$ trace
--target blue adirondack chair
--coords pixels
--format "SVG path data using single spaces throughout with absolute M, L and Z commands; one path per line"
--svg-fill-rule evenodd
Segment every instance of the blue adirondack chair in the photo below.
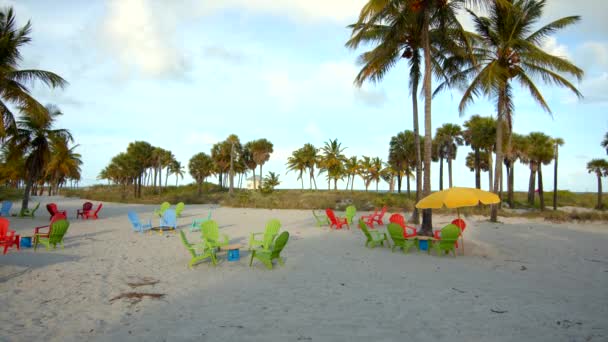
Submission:
M 7 217 L 11 216 L 10 215 L 10 210 L 12 207 L 12 201 L 3 201 L 0 210 L 0 216 Z
M 129 211 L 128 214 L 129 221 L 130 221 L 135 231 L 142 233 L 147 230 L 151 230 L 152 226 L 150 219 L 147 224 L 142 223 L 139 218 L 136 212 L 132 211 Z
M 160 227 L 159 231 L 161 235 L 162 233 L 162 229 L 163 227 L 167 227 L 171 228 L 175 233 L 175 231 L 177 227 L 177 222 L 176 213 L 174 209 L 170 208 L 165 211 L 163 215 L 160 219 Z

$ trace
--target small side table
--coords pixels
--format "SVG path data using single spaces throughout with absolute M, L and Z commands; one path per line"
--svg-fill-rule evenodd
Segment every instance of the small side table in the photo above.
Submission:
M 430 250 L 429 239 L 430 241 L 434 241 L 437 240 L 433 237 L 427 236 L 418 236 L 420 235 L 416 236 L 417 242 L 417 246 L 419 250 L 425 251 L 429 252 Z
M 236 261 L 240 260 L 240 254 L 239 249 L 243 247 L 242 246 L 241 244 L 229 244 L 231 245 L 221 246 L 221 249 L 223 249 L 227 250 L 227 260 L 230 261 Z

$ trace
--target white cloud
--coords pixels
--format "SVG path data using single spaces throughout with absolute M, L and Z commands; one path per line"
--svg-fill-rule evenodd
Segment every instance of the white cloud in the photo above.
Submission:
M 202 5 L 208 9 L 215 10 L 225 8 L 242 8 L 253 11 L 270 13 L 280 15 L 285 15 L 298 20 L 328 20 L 343 23 L 356 19 L 361 9 L 366 2 L 365 0 L 333 0 L 329 1 L 323 0 L 223 0 L 216 2 L 208 2 Z
M 552 55 L 568 59 L 571 59 L 570 54 L 566 45 L 558 43 L 557 38 L 550 36 L 545 39 L 541 46 L 542 50 Z
M 604 71 L 608 71 L 608 43 L 604 42 L 591 41 L 587 41 L 577 47 L 576 52 L 576 59 L 580 66 L 587 72 L 592 71 L 595 69 L 603 69 Z
M 174 23 L 161 16 L 159 12 L 153 10 L 146 0 L 114 0 L 108 3 L 108 14 L 104 19 L 102 25 L 102 35 L 109 53 L 116 54 L 124 68 L 125 73 L 130 74 L 134 67 L 144 77 L 170 77 L 183 74 L 188 67 L 184 56 L 180 55 L 172 40 L 174 33 Z

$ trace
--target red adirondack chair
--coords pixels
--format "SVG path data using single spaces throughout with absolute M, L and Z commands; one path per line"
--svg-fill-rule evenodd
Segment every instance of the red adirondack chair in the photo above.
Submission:
M 417 230 L 416 228 L 411 226 L 407 226 L 406 223 L 404 216 L 400 214 L 396 213 L 392 214 L 389 218 L 389 222 L 399 224 L 403 229 L 403 234 L 405 239 L 410 238 L 416 236 L 417 236 Z M 410 232 L 408 232 L 408 229 L 410 229 Z
M 67 211 L 63 210 L 63 211 L 58 210 L 57 205 L 54 203 L 50 203 L 46 205 L 47 210 L 50 214 L 51 215 L 50 218 L 51 220 L 57 213 L 63 214 L 64 218 L 67 217 Z
M 48 238 L 50 234 L 50 228 L 53 223 L 58 220 L 65 219 L 67 219 L 65 213 L 65 211 L 61 212 L 58 212 L 54 215 L 51 217 L 50 224 L 48 225 L 36 227 L 34 229 L 34 240 L 38 237 L 46 237 Z M 47 228 L 48 228 L 48 232 L 41 232 L 41 230 Z
M 85 202 L 82 209 L 77 209 L 77 218 L 81 217 L 82 218 L 84 219 L 85 213 L 89 212 L 91 209 L 92 211 L 93 203 L 89 202 Z
M 0 247 L 4 247 L 3 255 L 7 253 L 9 247 L 16 246 L 18 250 L 20 249 L 19 236 L 15 235 L 15 231 L 9 229 L 10 222 L 6 219 L 0 217 Z
M 98 214 L 99 212 L 102 208 L 103 204 L 101 203 L 100 203 L 95 211 L 90 210 L 85 213 L 84 216 L 85 219 L 98 219 Z
M 350 228 L 346 218 L 341 218 L 336 216 L 333 210 L 329 208 L 326 209 L 326 214 L 330 221 L 330 228 L 334 226 L 335 226 L 336 229 L 342 229 L 342 225 L 346 225 L 349 230 Z
M 385 206 L 380 210 L 381 211 L 375 210 L 373 214 L 361 217 L 370 228 L 374 228 L 374 223 L 378 223 L 380 225 L 384 225 L 383 221 L 383 217 L 387 211 L 387 207 Z

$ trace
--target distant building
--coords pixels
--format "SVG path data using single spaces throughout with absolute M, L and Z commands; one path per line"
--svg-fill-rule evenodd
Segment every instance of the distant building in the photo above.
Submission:
M 247 183 L 246 185 L 247 189 L 254 189 L 254 178 L 255 180 L 255 186 L 259 188 L 260 181 L 260 177 L 258 176 L 254 176 L 247 179 Z

